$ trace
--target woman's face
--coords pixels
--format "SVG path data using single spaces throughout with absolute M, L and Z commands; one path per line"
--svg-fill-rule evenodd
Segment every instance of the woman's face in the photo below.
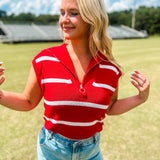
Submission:
M 68 40 L 74 40 L 85 39 L 87 38 L 88 40 L 88 35 L 89 25 L 83 21 L 79 12 L 78 4 L 77 4 L 76 0 L 62 0 L 60 10 L 61 15 L 60 16 L 59 23 L 62 30 L 64 34 L 64 38 Z

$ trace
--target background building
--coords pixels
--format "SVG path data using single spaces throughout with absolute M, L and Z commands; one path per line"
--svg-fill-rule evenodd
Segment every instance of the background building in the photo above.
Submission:
M 1 20 L 0 25 L 0 42 L 7 43 L 11 43 L 30 42 L 41 42 L 58 41 L 62 41 L 62 39 L 60 35 L 59 26 L 57 25 L 37 25 L 33 23 L 31 24 L 4 24 Z M 134 29 L 122 25 L 120 26 L 109 26 L 107 31 L 109 36 L 113 39 L 123 39 L 140 38 L 144 38 L 148 37 L 147 33 L 143 32 L 140 32 Z

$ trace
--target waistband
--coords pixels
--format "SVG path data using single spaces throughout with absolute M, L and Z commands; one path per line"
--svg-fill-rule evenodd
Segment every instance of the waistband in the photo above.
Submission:
M 63 135 L 56 133 L 55 133 L 50 130 L 48 130 L 43 127 L 43 129 L 45 133 L 47 139 L 49 140 L 54 139 L 58 142 L 68 145 L 80 144 L 84 146 L 92 143 L 97 143 L 97 141 L 100 141 L 100 132 L 98 132 L 93 136 L 87 139 L 84 139 L 76 140 L 65 137 Z

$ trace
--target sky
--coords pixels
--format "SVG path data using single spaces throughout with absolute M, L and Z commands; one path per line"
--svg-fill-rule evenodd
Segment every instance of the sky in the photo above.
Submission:
M 45 14 L 59 14 L 59 9 L 61 1 L 62 0 L 0 0 L 0 10 L 6 11 L 8 14 L 12 14 L 13 13 L 17 15 L 17 14 L 22 13 L 28 13 L 28 12 L 32 13 L 36 15 Z M 134 7 L 137 8 L 142 5 L 148 7 L 152 7 L 150 6 L 156 7 L 160 6 L 160 0 L 104 0 L 107 12 L 119 11 L 124 10 L 130 9 Z

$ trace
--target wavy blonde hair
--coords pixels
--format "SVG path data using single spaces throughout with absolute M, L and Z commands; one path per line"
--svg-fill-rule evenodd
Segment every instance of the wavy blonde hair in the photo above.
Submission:
M 91 52 L 94 57 L 98 50 L 109 60 L 107 61 L 109 61 L 115 65 L 121 70 L 121 68 L 114 58 L 112 52 L 112 39 L 107 35 L 108 21 L 109 23 L 108 17 L 103 0 L 76 0 L 78 5 L 80 14 L 83 20 L 90 25 L 89 34 L 89 47 Z

